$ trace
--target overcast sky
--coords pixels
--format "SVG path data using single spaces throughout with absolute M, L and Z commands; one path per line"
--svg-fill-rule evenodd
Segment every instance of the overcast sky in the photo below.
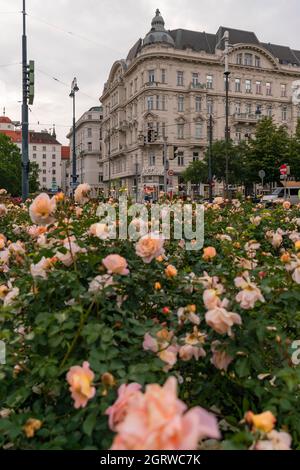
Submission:
M 35 100 L 30 113 L 30 128 L 37 130 L 45 128 L 50 129 L 55 122 L 58 139 L 63 143 L 67 143 L 66 135 L 72 121 L 72 109 L 69 94 L 71 81 L 76 75 L 80 91 L 76 94 L 77 101 L 76 112 L 77 118 L 90 107 L 99 105 L 99 98 L 113 62 L 120 58 L 125 58 L 128 51 L 139 37 L 144 37 L 148 31 L 156 8 L 160 8 L 167 29 L 184 28 L 215 33 L 220 25 L 254 31 L 260 41 L 291 46 L 295 49 L 300 49 L 299 23 L 300 19 L 300 0 L 158 0 L 154 1 L 144 0 L 26 0 L 28 45 L 28 59 L 34 59 L 36 66 Z M 19 64 L 21 60 L 22 8 L 22 0 L 0 0 L 0 116 L 5 105 L 7 115 L 13 120 L 21 120 L 21 68 Z M 54 77 L 64 83 L 59 82 L 50 77 Z

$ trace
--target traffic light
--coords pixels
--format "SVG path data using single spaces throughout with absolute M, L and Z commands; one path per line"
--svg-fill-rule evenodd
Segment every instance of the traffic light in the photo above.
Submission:
M 34 62 L 35 61 L 31 60 L 29 62 L 29 66 L 28 79 L 29 77 L 28 84 L 28 96 L 29 104 L 32 105 L 34 100 Z
M 153 129 L 149 129 L 147 132 L 147 143 L 152 143 L 156 141 L 158 137 L 158 133 L 157 131 Z

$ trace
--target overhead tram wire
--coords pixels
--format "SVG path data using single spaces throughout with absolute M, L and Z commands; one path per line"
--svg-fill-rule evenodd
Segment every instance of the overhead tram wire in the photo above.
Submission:
M 27 13 L 27 17 L 31 18 L 37 21 L 45 24 L 50 27 L 60 31 L 68 35 L 75 37 L 77 37 L 82 40 L 91 43 L 100 47 L 104 47 L 118 54 L 124 54 L 108 45 L 98 42 L 93 39 L 81 35 L 73 31 L 69 31 L 62 28 L 61 27 L 47 21 L 34 15 L 30 14 Z

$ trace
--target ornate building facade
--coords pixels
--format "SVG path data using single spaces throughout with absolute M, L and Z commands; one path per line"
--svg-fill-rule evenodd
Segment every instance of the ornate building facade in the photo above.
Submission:
M 236 141 L 250 138 L 261 115 L 271 116 L 276 123 L 285 125 L 291 133 L 295 129 L 299 113 L 298 105 L 292 104 L 292 83 L 300 78 L 300 51 L 283 46 L 260 42 L 255 33 L 222 27 L 214 34 L 179 29 L 170 31 L 165 30 L 163 19 L 158 9 L 145 39 L 139 39 L 129 52 L 126 60 L 116 61 L 112 66 L 100 100 L 103 106 L 103 179 L 105 187 L 115 191 L 124 187 L 132 196 L 137 192 L 141 199 L 149 186 L 157 193 L 164 188 L 164 168 L 163 145 L 166 140 L 170 153 L 168 185 L 175 193 L 181 187 L 183 170 L 194 160 L 202 159 L 208 144 L 208 125 L 210 114 L 213 119 L 213 140 L 225 138 L 224 32 L 229 32 L 229 126 L 230 138 Z

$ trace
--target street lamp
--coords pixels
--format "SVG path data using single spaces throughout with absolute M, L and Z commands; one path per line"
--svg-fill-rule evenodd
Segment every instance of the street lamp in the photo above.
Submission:
M 229 157 L 228 153 L 229 137 L 229 128 L 228 124 L 229 116 L 229 76 L 230 74 L 228 62 L 229 48 L 229 32 L 225 31 L 223 38 L 224 39 L 225 47 L 224 56 L 225 54 L 225 68 L 224 72 L 225 80 L 225 132 L 226 151 L 225 156 L 226 161 L 225 174 L 225 193 L 227 200 L 228 198 L 229 172 Z
M 76 160 L 76 147 L 75 149 L 76 143 L 76 137 L 75 133 L 76 129 L 75 122 L 75 93 L 79 91 L 79 90 L 76 77 L 74 77 L 74 78 L 71 85 L 71 91 L 69 95 L 73 100 L 73 142 L 72 163 L 72 185 L 73 191 L 75 191 L 77 179 Z
M 255 114 L 257 118 L 258 120 L 259 118 L 260 117 L 262 113 L 261 110 L 261 108 L 258 104 L 255 112 Z

